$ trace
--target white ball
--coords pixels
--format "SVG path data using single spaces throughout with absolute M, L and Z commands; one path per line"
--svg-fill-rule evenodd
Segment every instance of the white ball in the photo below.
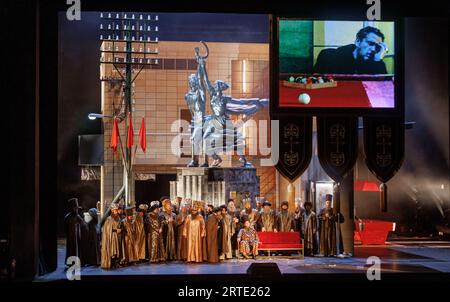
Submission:
M 298 100 L 300 103 L 305 104 L 309 104 L 310 102 L 310 97 L 307 93 L 303 93 L 299 95 Z

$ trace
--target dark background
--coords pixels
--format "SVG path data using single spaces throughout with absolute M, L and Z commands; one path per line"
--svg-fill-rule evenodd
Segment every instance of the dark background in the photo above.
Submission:
M 7 133 L 6 172 L 8 176 L 6 202 L 3 209 L 6 213 L 0 221 L 0 235 L 8 240 L 8 256 L 17 260 L 16 277 L 20 280 L 31 280 L 35 275 L 56 269 L 57 218 L 64 214 L 58 210 L 60 203 L 66 203 L 57 191 L 61 182 L 79 179 L 79 168 L 75 165 L 77 157 L 73 153 L 59 155 L 60 145 L 59 121 L 61 116 L 72 119 L 71 115 L 63 114 L 58 104 L 59 89 L 58 68 L 58 21 L 56 10 L 67 8 L 66 1 L 43 1 L 33 2 L 19 0 L 2 2 L 1 18 L 2 26 L 5 30 L 5 45 L 14 45 L 14 52 L 2 46 L 2 58 L 12 57 L 5 62 L 5 72 L 8 76 L 4 87 L 13 95 L 7 105 L 7 117 L 3 122 Z M 406 134 L 406 157 L 401 172 L 390 182 L 391 192 L 395 190 L 395 181 L 402 190 L 411 182 L 421 183 L 431 179 L 438 183 L 443 179 L 448 180 L 448 125 L 448 2 L 427 1 L 426 5 L 413 3 L 405 5 L 383 2 L 382 8 L 382 17 L 387 19 L 396 16 L 420 17 L 405 20 L 405 68 L 406 120 L 413 120 L 417 122 L 416 126 Z M 304 16 L 313 15 L 318 18 L 342 17 L 349 14 L 364 16 L 367 8 L 366 1 L 349 2 L 323 1 L 290 3 L 272 2 L 262 5 L 260 1 L 242 1 L 217 7 L 210 2 L 197 1 L 176 5 L 168 1 L 141 2 L 135 1 L 104 1 L 82 1 L 82 10 L 103 10 L 120 11 L 128 8 L 159 11 L 207 11 L 300 14 Z M 76 101 L 85 113 L 72 112 L 73 120 L 82 121 L 88 112 L 99 110 L 99 104 L 95 101 L 99 94 L 98 90 L 89 90 L 78 81 L 72 84 L 78 89 L 79 95 Z M 90 121 L 88 128 L 68 123 L 63 129 L 68 150 L 73 150 L 77 134 L 94 133 L 101 129 Z M 408 194 L 399 192 L 400 196 L 390 196 L 390 212 L 406 212 L 409 199 L 402 199 Z M 75 67 L 79 70 L 86 69 L 94 82 L 98 83 L 98 55 L 94 58 L 86 58 L 92 65 L 85 63 Z M 68 164 L 65 172 L 61 174 L 61 158 Z M 76 47 L 99 48 L 85 43 L 77 43 Z M 365 207 L 375 209 L 369 201 Z

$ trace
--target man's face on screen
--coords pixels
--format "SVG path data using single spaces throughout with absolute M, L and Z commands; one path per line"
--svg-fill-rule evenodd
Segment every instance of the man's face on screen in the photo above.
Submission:
M 374 55 L 380 50 L 380 46 L 378 45 L 382 42 L 382 38 L 378 36 L 374 33 L 368 33 L 366 37 L 359 42 L 358 49 L 358 56 L 360 59 L 367 60 L 373 59 Z

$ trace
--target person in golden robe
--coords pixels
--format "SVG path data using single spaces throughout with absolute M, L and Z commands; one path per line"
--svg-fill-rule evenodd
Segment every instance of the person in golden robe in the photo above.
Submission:
M 123 222 L 123 234 L 124 242 L 123 246 L 124 250 L 123 254 L 124 260 L 123 258 L 124 263 L 129 264 L 137 262 L 139 260 L 137 251 L 136 238 L 136 225 L 135 220 L 134 207 L 130 206 L 125 208 L 125 215 L 126 217 Z
M 166 258 L 166 260 L 176 260 L 176 228 L 175 224 L 176 216 L 172 211 L 172 205 L 170 199 L 163 199 L 163 209 L 159 215 L 162 225 L 162 235 L 164 243 Z
M 259 216 L 259 222 L 258 220 L 259 229 L 263 232 L 277 232 L 276 217 L 275 213 L 274 212 L 271 208 L 272 204 L 270 202 L 266 201 L 263 204 L 263 208 Z
M 311 256 L 315 254 L 317 249 L 317 220 L 315 212 L 311 211 L 313 206 L 311 202 L 307 201 L 304 205 L 305 210 L 302 214 L 302 231 L 304 242 L 304 250 L 305 256 Z
M 145 221 L 144 219 L 148 208 L 148 204 L 140 204 L 138 208 L 136 217 L 135 221 L 136 227 L 136 240 L 137 256 L 140 261 L 145 260 L 146 258 L 146 240 Z
M 218 234 L 219 224 L 221 217 L 220 211 L 221 211 L 219 207 L 215 207 L 209 215 L 206 221 L 206 238 L 207 250 L 208 262 L 215 263 L 219 262 Z
M 242 217 L 246 216 L 248 219 L 250 223 L 250 226 L 256 230 L 256 226 L 259 216 L 259 214 L 257 210 L 256 209 L 252 209 L 252 206 L 251 199 L 245 199 L 244 202 L 244 209 L 241 211 L 240 216 L 241 217 Z
M 294 232 L 295 226 L 294 216 L 288 211 L 288 205 L 289 207 L 288 201 L 282 201 L 281 204 L 281 209 L 277 216 L 277 227 L 276 227 L 279 232 Z
M 204 219 L 199 213 L 198 206 L 194 205 L 191 210 L 191 214 L 186 218 L 185 224 L 183 232 L 183 237 L 185 237 L 187 242 L 187 255 L 186 262 L 202 262 L 206 257 L 206 247 L 204 244 L 204 240 L 206 236 L 206 232 Z
M 165 256 L 165 252 L 163 240 L 162 235 L 162 229 L 161 222 L 159 216 L 159 202 L 154 200 L 151 204 L 150 210 L 147 216 L 147 221 L 148 225 L 147 230 L 147 238 L 148 256 L 150 262 L 156 262 L 165 261 L 166 257 Z
M 176 259 L 184 261 L 187 257 L 187 242 L 186 237 L 183 236 L 183 232 L 185 224 L 186 219 L 188 215 L 188 208 L 185 204 L 181 204 L 180 209 L 180 211 L 176 218 L 175 224 L 177 229 L 177 246 Z
M 243 257 L 248 259 L 250 252 L 255 260 L 258 253 L 258 247 L 259 239 L 256 231 L 251 225 L 249 220 L 246 216 L 242 219 L 244 227 L 239 231 L 237 238 L 237 242 L 239 246 L 239 252 L 242 253 Z
M 109 268 L 118 266 L 120 258 L 121 248 L 119 237 L 121 234 L 121 222 L 118 210 L 118 204 L 111 204 L 110 208 L 111 210 L 111 215 L 106 219 L 102 229 L 102 236 L 101 259 L 101 268 L 109 269 Z

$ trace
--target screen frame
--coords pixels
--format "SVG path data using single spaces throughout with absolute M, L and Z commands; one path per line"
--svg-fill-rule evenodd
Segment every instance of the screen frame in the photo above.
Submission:
M 270 70 L 271 87 L 270 110 L 271 115 L 280 116 L 298 115 L 303 116 L 341 115 L 352 116 L 404 116 L 404 62 L 403 19 L 384 19 L 375 21 L 394 22 L 395 49 L 394 66 L 394 75 L 395 79 L 394 90 L 394 108 L 368 108 L 346 107 L 279 107 L 279 82 L 280 78 L 279 67 L 279 20 L 286 20 L 324 21 L 366 21 L 359 18 L 336 18 L 332 17 L 328 18 L 318 18 L 297 16 L 279 15 L 272 15 L 271 24 L 270 59 L 271 63 Z

